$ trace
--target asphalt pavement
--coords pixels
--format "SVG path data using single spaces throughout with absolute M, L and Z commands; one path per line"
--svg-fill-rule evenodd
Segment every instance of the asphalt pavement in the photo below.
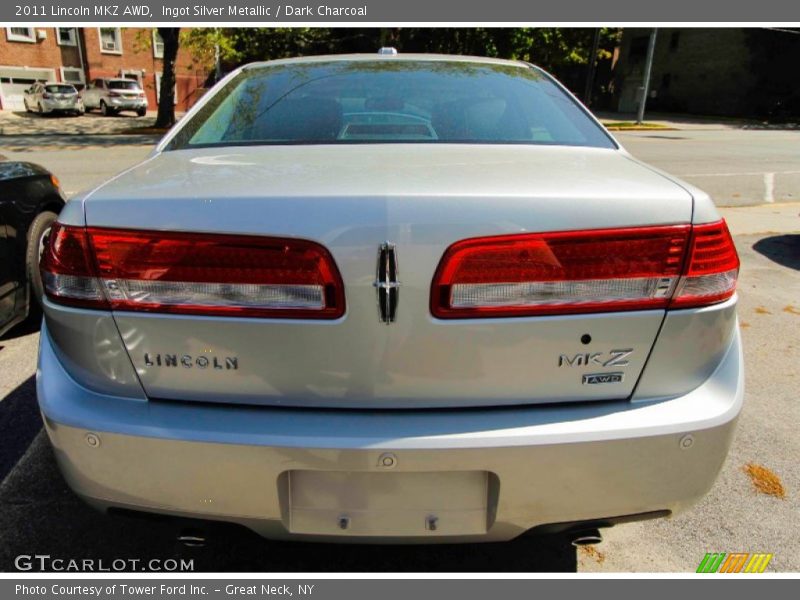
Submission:
M 206 528 L 208 543 L 204 548 L 186 548 L 174 539 L 179 532 L 196 528 L 199 524 L 98 514 L 72 495 L 59 473 L 36 406 L 34 379 L 38 334 L 32 326 L 16 328 L 0 340 L 0 571 L 15 571 L 14 558 L 22 554 L 49 554 L 54 557 L 117 558 L 181 558 L 193 560 L 198 571 L 398 571 L 417 572 L 440 571 L 693 571 L 706 552 L 773 552 L 770 571 L 799 571 L 800 507 L 800 445 L 796 431 L 800 410 L 797 400 L 800 317 L 800 203 L 778 202 L 800 189 L 790 171 L 800 168 L 797 150 L 800 132 L 724 129 L 659 132 L 688 139 L 652 138 L 652 131 L 617 135 L 629 151 L 692 182 L 695 175 L 717 183 L 715 199 L 730 185 L 730 204 L 759 204 L 755 207 L 722 209 L 733 230 L 742 261 L 739 314 L 744 344 L 747 381 L 746 403 L 729 457 L 712 492 L 694 508 L 671 519 L 619 526 L 604 532 L 605 542 L 576 552 L 564 538 L 521 538 L 509 543 L 453 546 L 359 546 L 269 542 L 242 528 L 221 524 Z M 0 152 L 10 158 L 37 161 L 55 171 L 70 194 L 89 188 L 148 155 L 153 137 L 124 135 L 0 135 Z M 759 492 L 745 469 L 748 464 L 763 467 L 775 476 L 786 491 L 783 498 Z M 763 174 L 776 174 L 770 203 Z M 714 175 L 724 167 L 737 176 Z
M 615 132 L 615 136 L 627 150 L 637 157 L 704 190 L 711 195 L 718 206 L 742 206 L 770 203 L 800 201 L 800 130 L 750 129 L 725 127 L 717 129 L 691 129 L 659 131 Z

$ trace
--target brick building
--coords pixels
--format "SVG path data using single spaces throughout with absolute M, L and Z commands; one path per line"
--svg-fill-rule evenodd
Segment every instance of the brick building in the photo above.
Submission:
M 752 29 L 728 28 L 659 28 L 656 39 L 647 110 L 714 115 L 746 115 L 759 112 L 764 89 L 760 71 L 753 62 L 759 58 L 760 49 Z M 635 112 L 639 104 L 650 29 L 624 29 L 619 49 L 618 61 L 614 68 L 617 95 L 616 110 L 627 113 Z M 784 77 L 797 79 L 787 70 Z
M 99 28 L 82 28 L 6 27 L 0 34 L 0 108 L 8 110 L 24 110 L 22 99 L 23 91 L 36 81 L 54 81 L 71 83 L 80 89 L 89 81 L 102 77 L 124 77 L 138 80 L 147 94 L 150 110 L 156 110 L 162 66 L 163 45 L 155 29 L 103 27 Z M 185 110 L 197 100 L 208 73 L 205 66 L 195 61 L 186 50 L 180 49 L 176 63 L 176 110 Z

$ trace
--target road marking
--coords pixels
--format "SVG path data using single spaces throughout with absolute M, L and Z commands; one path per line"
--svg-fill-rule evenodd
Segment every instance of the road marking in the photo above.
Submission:
M 775 172 L 769 172 L 764 174 L 764 178 L 765 192 L 764 201 L 767 203 L 774 203 Z

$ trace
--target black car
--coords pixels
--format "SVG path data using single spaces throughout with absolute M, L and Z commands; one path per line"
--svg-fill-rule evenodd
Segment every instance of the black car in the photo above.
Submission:
M 33 163 L 9 161 L 0 156 L 0 335 L 29 316 L 39 319 L 40 313 L 39 300 L 42 296 L 42 283 L 38 268 L 40 251 L 52 224 L 63 207 L 65 198 L 57 179 L 46 169 Z

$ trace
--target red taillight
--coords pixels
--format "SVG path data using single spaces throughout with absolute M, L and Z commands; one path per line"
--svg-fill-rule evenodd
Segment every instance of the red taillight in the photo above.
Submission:
M 676 308 L 682 308 L 707 305 L 723 301 L 731 297 L 735 291 L 738 276 L 739 260 L 731 235 L 724 221 L 693 226 L 689 253 L 683 275 L 678 285 L 670 306 Z
M 732 286 L 728 285 L 730 265 L 720 254 L 719 238 L 727 236 L 734 259 L 736 255 L 723 221 L 714 224 L 694 227 L 683 225 L 511 235 L 469 239 L 453 244 L 445 253 L 434 277 L 430 301 L 432 314 L 439 318 L 479 318 L 584 313 L 689 306 L 718 302 L 732 295 L 735 287 L 735 265 Z M 696 263 L 712 270 L 704 273 L 690 269 Z M 692 249 L 691 261 L 685 256 L 690 245 Z M 725 291 L 721 290 L 720 276 L 724 279 Z
M 50 93 L 45 92 L 42 94 L 42 98 L 45 99 L 51 99 L 52 97 Z
M 88 236 L 85 228 L 65 226 L 56 222 L 51 229 L 47 244 L 41 258 L 40 267 L 45 290 L 47 297 L 57 302 L 74 306 L 98 308 L 108 308 L 108 304 L 97 277 L 91 254 Z
M 113 91 L 109 91 L 108 94 L 109 97 L 117 97 L 121 96 L 121 94 L 117 92 Z
M 332 257 L 324 247 L 310 241 L 268 237 L 68 227 L 56 225 L 41 265 L 48 297 L 55 302 L 88 306 L 79 292 L 75 293 L 71 281 L 63 281 L 58 264 L 65 261 L 60 253 L 66 247 L 58 242 L 61 237 L 84 241 L 79 250 L 83 254 L 84 270 L 80 275 L 92 281 L 100 294 L 96 307 L 108 306 L 117 310 L 257 317 L 336 319 L 344 314 L 345 304 L 343 283 Z M 70 253 L 70 262 L 77 263 L 78 248 L 74 243 L 75 251 Z

